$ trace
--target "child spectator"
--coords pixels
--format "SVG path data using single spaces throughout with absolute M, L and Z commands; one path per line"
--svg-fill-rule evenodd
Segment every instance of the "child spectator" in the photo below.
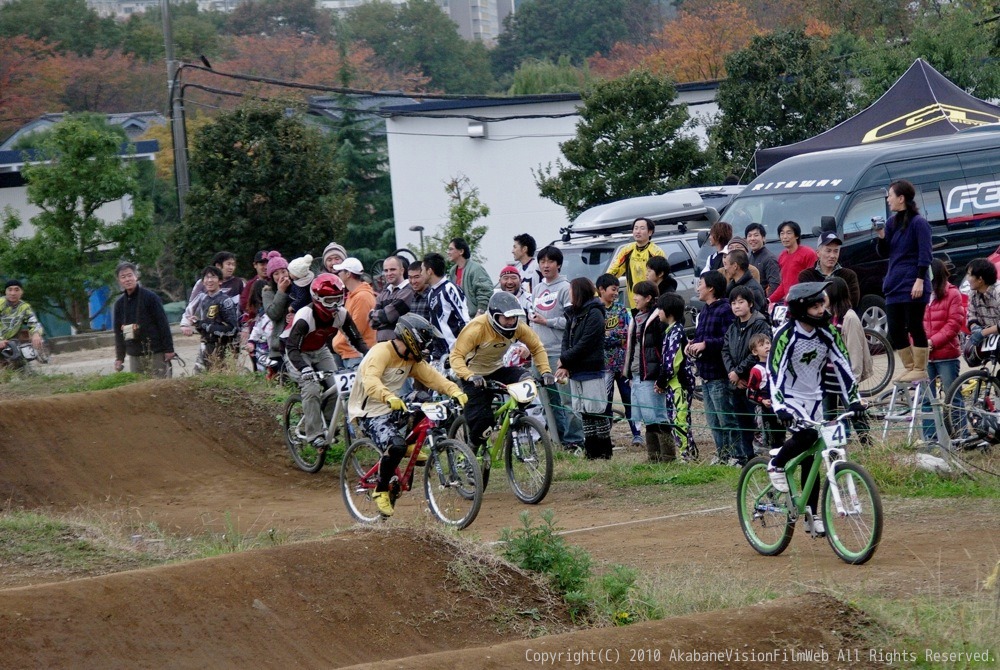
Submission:
M 750 352 L 749 343 L 751 337 L 757 334 L 770 334 L 771 328 L 763 314 L 755 309 L 755 297 L 752 289 L 744 285 L 737 285 L 730 294 L 730 303 L 735 319 L 726 332 L 723 351 L 723 360 L 726 367 L 736 421 L 739 428 L 739 443 L 734 445 L 737 449 L 736 459 L 738 465 L 742 466 L 754 455 L 753 442 L 755 427 L 755 409 L 744 392 L 751 370 L 757 362 L 756 357 Z
M 928 373 L 934 394 L 948 389 L 959 375 L 960 367 L 959 357 L 960 353 L 959 334 L 965 327 L 966 312 L 960 291 L 949 280 L 950 273 L 945 263 L 939 259 L 934 259 L 931 264 L 932 286 L 930 301 L 924 316 L 924 326 L 929 338 L 929 354 Z M 953 428 L 962 425 L 960 408 L 965 408 L 961 393 L 954 395 L 955 407 L 950 408 Z M 929 440 L 936 440 L 933 420 L 924 419 L 924 435 Z
M 760 420 L 760 428 L 763 434 L 768 449 L 779 448 L 783 445 L 785 432 L 773 410 L 770 396 L 769 377 L 767 371 L 767 361 L 771 346 L 771 337 L 765 333 L 758 333 L 751 336 L 749 343 L 750 350 L 757 362 L 751 370 L 747 383 L 746 396 L 757 407 Z
M 694 462 L 697 458 L 697 451 L 694 447 L 690 432 L 690 408 L 695 386 L 695 376 L 692 360 L 684 353 L 688 343 L 684 325 L 684 299 L 675 293 L 667 293 L 658 297 L 659 318 L 666 326 L 662 350 L 662 372 L 656 384 L 656 392 L 664 394 L 668 423 L 668 430 L 672 441 L 678 449 L 684 462 Z
M 273 322 L 262 308 L 262 300 L 261 296 L 264 285 L 262 282 L 256 282 L 246 304 L 257 314 L 251 325 L 246 344 L 246 349 L 253 359 L 255 370 L 266 371 L 268 380 L 273 376 L 273 371 L 270 365 L 270 348 L 268 342 L 273 333 Z
M 310 254 L 294 259 L 286 265 L 292 282 L 288 292 L 290 299 L 290 310 L 293 314 L 311 303 L 310 286 L 315 277 L 310 267 L 314 259 Z
M 633 287 L 636 311 L 629 331 L 624 371 L 632 383 L 633 416 L 646 425 L 646 450 L 650 462 L 673 461 L 676 457 L 676 448 L 668 425 L 669 419 L 664 398 L 655 391 L 655 385 L 661 374 L 664 325 L 660 319 L 655 304 L 658 294 L 655 285 L 647 281 L 640 281 Z
M 644 442 L 636 422 L 632 421 L 632 395 L 629 381 L 623 372 L 625 349 L 631 317 L 630 312 L 624 304 L 618 300 L 620 288 L 619 279 L 610 274 L 606 273 L 597 278 L 596 284 L 597 293 L 605 307 L 606 315 L 604 342 L 605 370 L 605 386 L 608 403 L 606 409 L 607 417 L 612 418 L 612 406 L 616 384 L 625 409 L 625 413 L 632 435 L 632 444 L 642 446 Z

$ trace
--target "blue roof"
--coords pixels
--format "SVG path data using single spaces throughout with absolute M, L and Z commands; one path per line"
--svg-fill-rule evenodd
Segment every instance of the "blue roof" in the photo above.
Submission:
M 35 149 L 28 149 L 26 150 L 4 150 L 0 151 L 0 165 L 17 165 L 39 159 L 34 156 Z M 159 144 L 157 140 L 144 140 L 133 143 L 135 155 L 142 155 L 155 153 L 159 151 Z M 122 145 L 121 155 L 127 155 L 130 153 L 128 148 L 129 144 Z

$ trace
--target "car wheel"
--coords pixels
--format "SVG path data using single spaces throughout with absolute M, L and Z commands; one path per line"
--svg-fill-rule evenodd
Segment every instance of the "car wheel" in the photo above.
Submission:
M 887 318 L 884 298 L 876 295 L 867 295 L 862 298 L 858 307 L 857 311 L 860 315 L 863 327 L 877 331 L 884 335 L 887 335 Z

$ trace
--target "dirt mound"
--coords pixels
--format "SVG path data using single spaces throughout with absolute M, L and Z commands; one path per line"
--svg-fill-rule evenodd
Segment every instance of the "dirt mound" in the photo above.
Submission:
M 90 579 L 0 591 L 0 667 L 332 667 L 514 640 L 541 626 L 554 631 L 566 630 L 566 613 L 527 576 L 511 569 L 484 564 L 437 534 L 401 528 L 393 531 L 354 532 L 323 540 Z

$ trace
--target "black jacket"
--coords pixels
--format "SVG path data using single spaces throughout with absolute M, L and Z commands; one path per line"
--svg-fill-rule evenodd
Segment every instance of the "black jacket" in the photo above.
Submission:
M 749 289 L 754 296 L 754 306 L 757 311 L 766 316 L 768 313 L 768 301 L 764 290 L 761 285 L 752 275 L 749 270 L 743 274 L 738 282 L 730 281 L 727 286 L 727 298 L 731 299 L 730 295 L 733 289 L 737 286 L 743 286 Z
M 139 285 L 132 295 L 123 292 L 113 306 L 113 327 L 115 340 L 116 360 L 124 360 L 126 355 L 139 356 L 151 353 L 170 353 L 174 351 L 171 331 L 161 300 L 155 293 Z M 123 335 L 121 325 L 137 324 L 136 338 L 126 341 Z
M 632 320 L 629 331 L 623 375 L 627 378 L 631 378 L 632 361 L 638 350 L 640 357 L 640 381 L 658 380 L 662 372 L 662 348 L 666 327 L 664 323 L 659 319 L 659 310 L 654 308 L 639 330 L 637 319 Z
M 771 336 L 772 330 L 767 320 L 761 312 L 754 311 L 747 322 L 742 322 L 738 319 L 734 320 L 727 330 L 724 341 L 723 354 L 723 359 L 727 372 L 735 371 L 740 378 L 744 380 L 748 379 L 751 369 L 757 364 L 758 360 L 754 355 L 750 353 L 749 342 L 752 336 L 758 333 L 762 333 Z
M 860 284 L 857 274 L 852 270 L 843 267 L 838 264 L 831 275 L 825 275 L 820 272 L 817 262 L 816 267 L 804 270 L 800 273 L 798 278 L 800 282 L 821 282 L 829 280 L 832 277 L 838 277 L 844 280 L 847 285 L 850 301 L 853 308 L 857 309 L 859 305 L 861 297 Z
M 572 308 L 567 309 L 567 326 L 563 334 L 560 360 L 562 367 L 569 371 L 571 376 L 575 373 L 604 371 L 604 342 L 606 319 L 606 312 L 601 300 L 594 298 L 583 306 L 579 312 Z

